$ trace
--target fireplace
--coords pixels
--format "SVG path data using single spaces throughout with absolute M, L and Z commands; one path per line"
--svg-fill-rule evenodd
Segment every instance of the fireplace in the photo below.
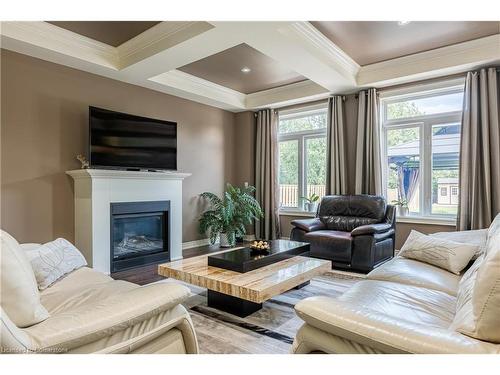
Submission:
M 111 273 L 140 266 L 170 260 L 170 201 L 149 201 L 147 202 L 134 202 L 112 203 L 110 208 L 111 218 L 110 236 L 111 262 L 110 267 Z

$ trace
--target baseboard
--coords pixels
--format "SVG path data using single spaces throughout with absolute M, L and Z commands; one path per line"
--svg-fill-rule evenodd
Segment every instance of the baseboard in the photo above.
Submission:
M 290 240 L 290 238 L 288 237 L 282 237 L 284 236 L 280 237 L 280 239 L 286 240 Z
M 182 248 L 183 250 L 197 247 L 209 245 L 210 243 L 209 238 L 197 240 L 185 242 L 182 243 Z M 254 234 L 250 234 L 252 235 L 245 235 L 243 238 L 244 241 L 254 241 L 256 238 Z M 220 243 L 217 239 L 216 244 Z
M 197 247 L 209 245 L 210 243 L 209 239 L 208 238 L 197 240 L 185 242 L 182 243 L 182 248 L 183 250 Z M 215 242 L 218 243 L 218 242 L 219 241 Z

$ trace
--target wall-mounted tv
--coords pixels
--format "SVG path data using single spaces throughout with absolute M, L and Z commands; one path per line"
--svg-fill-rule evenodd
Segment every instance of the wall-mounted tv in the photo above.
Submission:
M 177 123 L 169 121 L 148 118 L 122 113 L 94 107 L 89 107 L 90 145 L 90 167 L 97 168 L 142 169 L 152 169 L 177 170 Z

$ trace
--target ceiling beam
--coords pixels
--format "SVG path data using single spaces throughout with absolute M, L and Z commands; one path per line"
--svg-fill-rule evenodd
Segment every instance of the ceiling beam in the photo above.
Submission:
M 120 69 L 124 69 L 130 66 L 164 51 L 195 37 L 215 27 L 207 22 L 197 21 L 190 22 L 188 21 L 172 21 L 170 22 L 161 22 L 148 29 L 117 47 L 117 51 L 120 58 Z
M 366 86 L 381 87 L 459 73 L 490 64 L 500 63 L 500 34 L 494 35 L 436 49 L 369 65 L 362 66 L 357 76 L 357 86 Z
M 299 82 L 258 92 L 246 95 L 246 109 L 256 109 L 269 107 L 274 108 L 297 104 L 303 102 L 318 100 L 329 96 L 329 91 L 317 84 L 309 80 Z
M 246 109 L 245 101 L 247 95 L 239 92 L 186 73 L 178 70 L 173 70 L 148 79 L 152 81 L 185 93 L 186 97 L 191 99 L 197 95 L 198 101 L 204 98 L 208 98 L 219 107 L 234 111 L 241 111 Z
M 322 86 L 328 91 L 337 92 L 352 89 L 356 84 L 355 78 L 359 69 L 359 65 L 308 22 L 249 22 L 242 28 L 240 22 L 212 22 L 217 27 L 224 27 L 231 33 L 239 32 L 243 42 L 277 61 L 281 64 Z

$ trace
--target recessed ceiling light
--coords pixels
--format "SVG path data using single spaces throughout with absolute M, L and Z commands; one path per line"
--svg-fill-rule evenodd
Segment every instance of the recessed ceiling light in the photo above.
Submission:
M 404 26 L 410 23 L 412 21 L 398 21 L 398 25 L 400 26 Z
M 246 74 L 251 72 L 251 69 L 250 68 L 245 66 L 246 67 L 241 68 L 241 72 L 245 73 Z

